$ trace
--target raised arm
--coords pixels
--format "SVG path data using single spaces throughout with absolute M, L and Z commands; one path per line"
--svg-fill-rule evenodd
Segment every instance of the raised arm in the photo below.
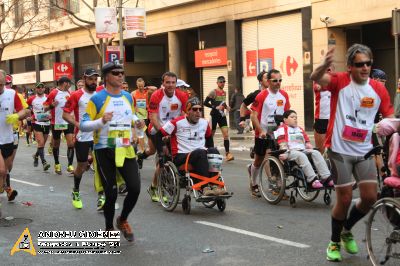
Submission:
M 314 70 L 310 76 L 310 78 L 322 86 L 327 86 L 330 82 L 330 75 L 326 73 L 326 70 L 332 65 L 333 61 L 334 52 L 335 48 L 331 47 L 326 54 L 323 60 L 322 64 L 321 64 Z

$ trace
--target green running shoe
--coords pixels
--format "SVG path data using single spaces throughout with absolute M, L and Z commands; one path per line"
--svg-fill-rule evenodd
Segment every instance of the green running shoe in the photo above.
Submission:
M 343 259 L 342 258 L 340 251 L 340 247 L 341 249 L 340 243 L 332 242 L 332 240 L 329 244 L 326 253 L 327 251 L 327 260 L 330 261 L 334 261 L 339 262 Z
M 358 247 L 351 232 L 341 233 L 341 242 L 345 250 L 350 254 L 357 254 L 358 252 Z
M 150 196 L 152 201 L 155 202 L 159 202 L 160 200 L 160 199 L 157 192 L 157 188 L 152 186 L 151 186 L 147 189 L 147 193 L 148 192 Z
M 72 205 L 77 209 L 82 209 L 83 205 L 82 201 L 81 200 L 79 192 L 72 192 Z
M 48 163 L 46 162 L 45 162 L 43 162 L 43 170 L 46 171 L 52 166 Z
M 97 211 L 102 211 L 104 207 L 105 201 L 105 196 L 103 195 L 99 195 L 97 202 Z

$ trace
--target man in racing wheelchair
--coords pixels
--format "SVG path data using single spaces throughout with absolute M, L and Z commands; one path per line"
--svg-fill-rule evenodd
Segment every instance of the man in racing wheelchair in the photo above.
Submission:
M 308 136 L 302 128 L 297 125 L 297 113 L 293 110 L 286 110 L 283 114 L 284 123 L 274 132 L 274 136 L 278 143 L 280 150 L 286 150 L 286 152 L 279 155 L 279 159 L 283 161 L 286 160 L 295 161 L 297 164 L 303 171 L 307 181 L 307 187 L 310 189 L 320 189 L 324 187 L 333 187 L 333 182 L 330 178 L 331 174 L 325 161 L 321 154 L 318 150 L 314 150 Z M 307 155 L 310 155 L 314 165 L 321 179 L 319 180 Z
M 201 117 L 202 115 L 202 107 L 199 99 L 195 97 L 188 100 L 186 106 L 186 115 L 178 117 L 166 123 L 160 130 L 164 137 L 170 138 L 172 157 L 173 155 L 173 162 L 178 168 L 186 163 L 188 155 L 189 157 L 188 162 L 192 169 L 189 171 L 203 177 L 208 177 L 213 174 L 209 170 L 208 154 L 219 154 L 218 150 L 213 147 L 213 142 L 212 133 L 207 120 Z M 205 196 L 217 196 L 227 194 L 225 188 L 214 185 L 207 184 L 202 186 L 202 194 Z M 197 184 L 200 180 L 194 178 L 192 183 Z

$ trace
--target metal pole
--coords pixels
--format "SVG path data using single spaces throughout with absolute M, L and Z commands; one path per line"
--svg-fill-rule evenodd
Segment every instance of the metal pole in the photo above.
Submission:
M 119 33 L 119 37 L 120 55 L 120 64 L 123 64 L 124 62 L 124 56 L 123 33 L 123 28 L 122 11 L 122 0 L 119 0 Z

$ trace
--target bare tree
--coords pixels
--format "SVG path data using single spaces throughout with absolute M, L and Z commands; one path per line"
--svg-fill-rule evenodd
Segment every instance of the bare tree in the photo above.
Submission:
M 49 2 L 50 8 L 59 10 L 65 13 L 73 24 L 83 29 L 87 30 L 89 38 L 90 38 L 97 52 L 99 59 L 100 66 L 103 64 L 104 58 L 103 59 L 104 54 L 103 52 L 107 46 L 111 45 L 114 38 L 97 39 L 93 30 L 95 27 L 95 23 L 94 19 L 95 15 L 95 8 L 98 7 L 99 1 L 95 0 L 90 3 L 86 0 L 82 0 L 80 1 L 84 6 L 90 10 L 93 15 L 89 19 L 87 16 L 81 15 L 75 12 L 68 5 L 64 5 L 66 1 L 60 0 L 50 0 Z M 102 2 L 106 5 L 103 7 L 118 7 L 119 0 L 107 0 Z M 125 0 L 123 4 L 129 1 Z
M 5 48 L 10 45 L 21 40 L 39 35 L 44 30 L 48 29 L 48 24 L 47 15 L 44 15 L 38 11 L 45 5 L 45 0 L 20 1 L 18 0 L 4 0 L 0 2 L 0 62 Z

